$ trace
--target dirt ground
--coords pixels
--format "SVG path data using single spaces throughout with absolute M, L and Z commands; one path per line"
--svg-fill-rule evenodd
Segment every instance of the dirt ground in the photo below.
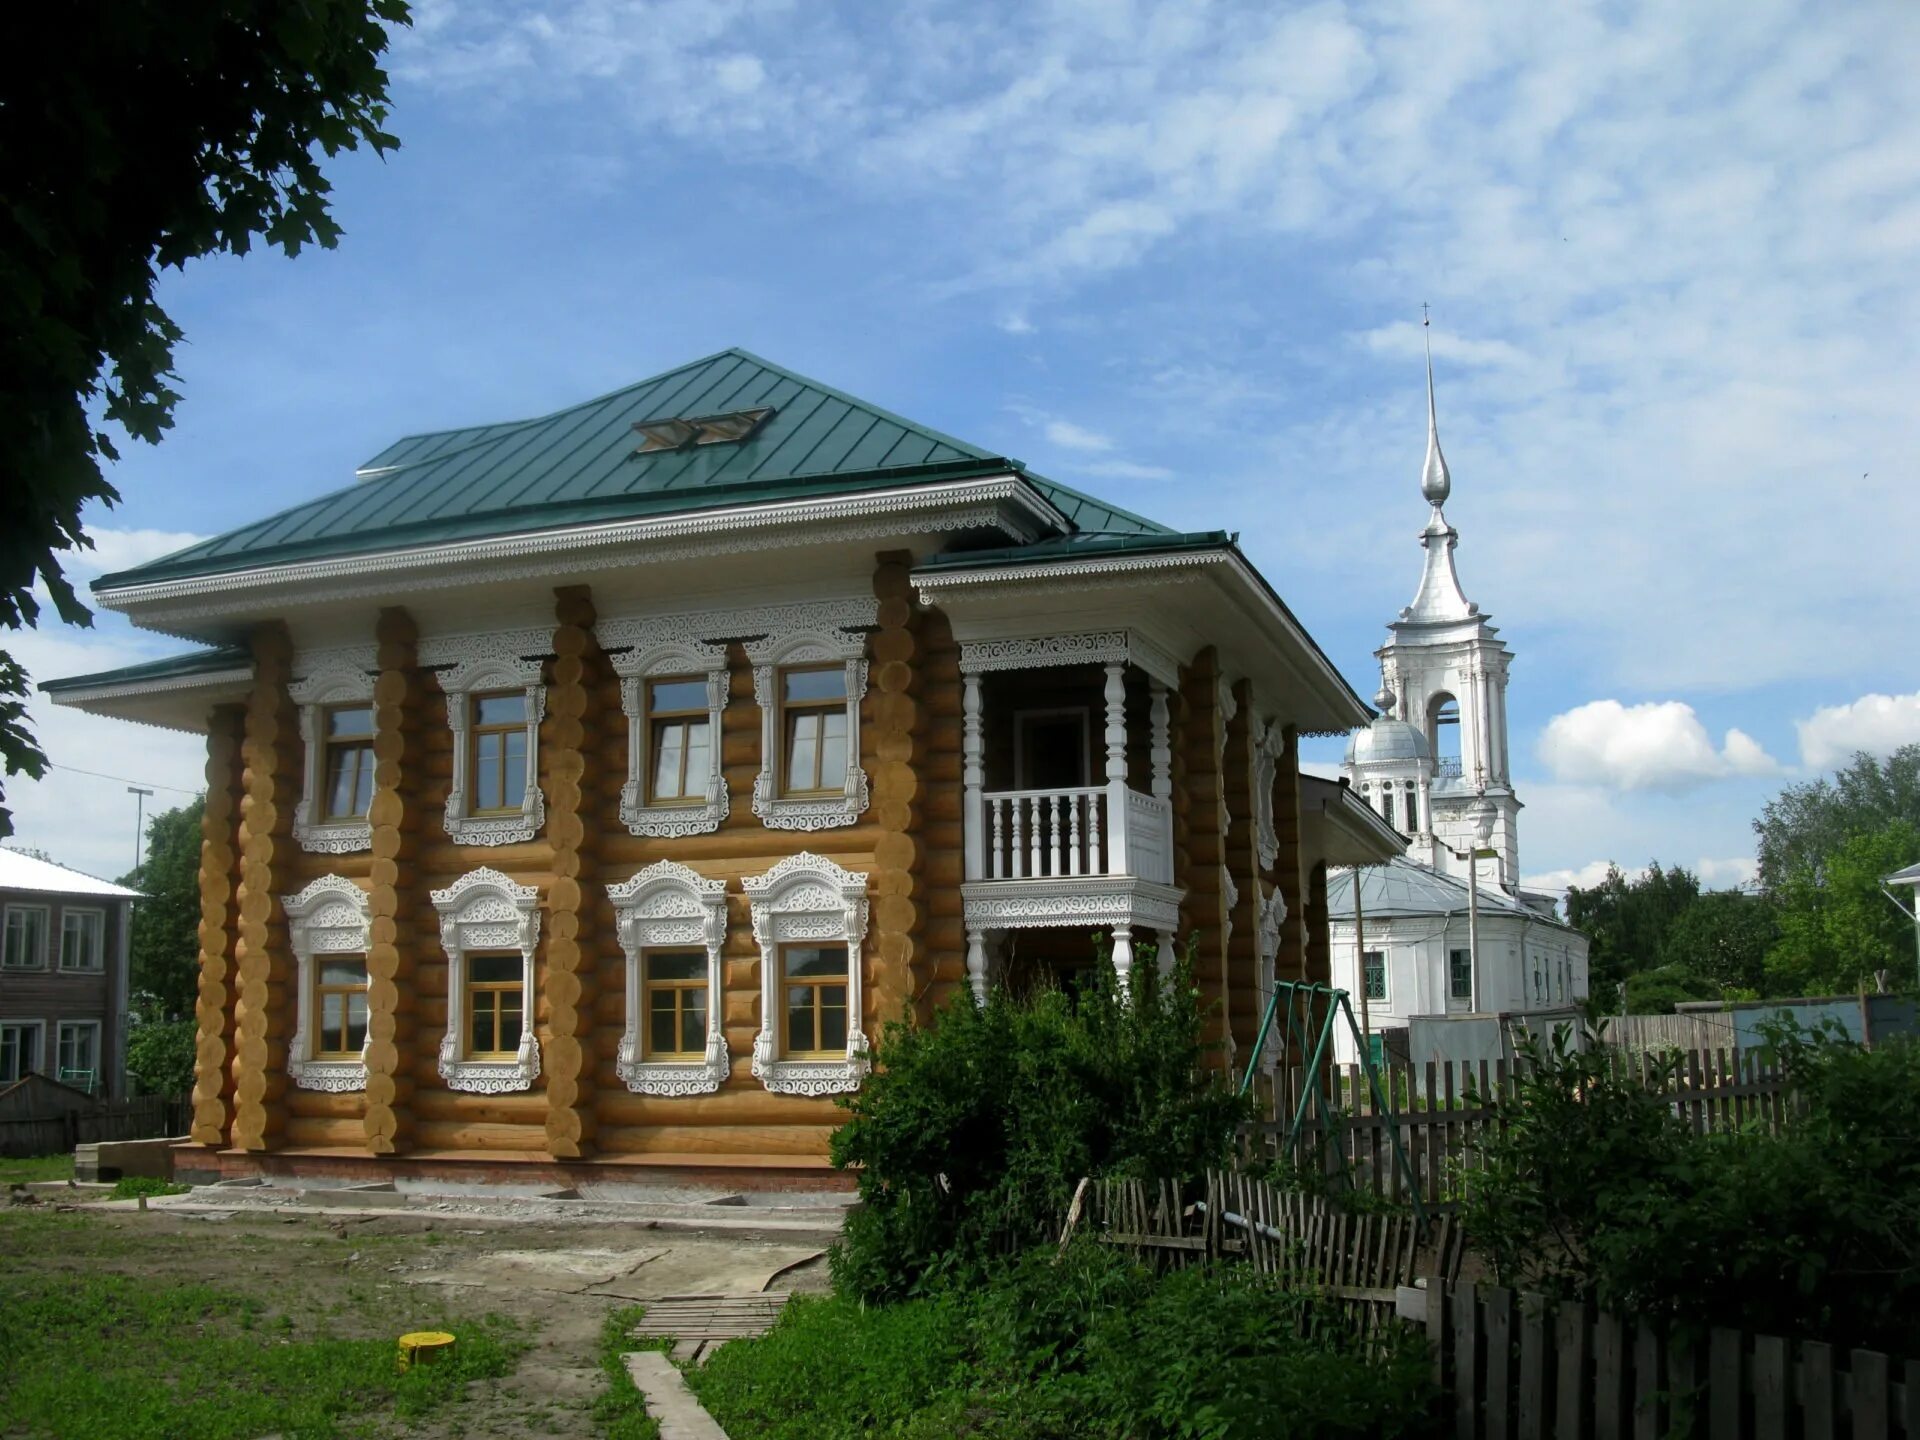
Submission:
M 596 1356 L 605 1317 L 616 1309 L 667 1296 L 827 1288 L 823 1251 L 817 1242 L 775 1243 L 737 1235 L 664 1232 L 644 1224 L 583 1219 L 551 1223 L 491 1221 L 471 1214 L 312 1215 L 296 1209 L 186 1213 L 86 1204 L 72 1208 L 71 1243 L 6 1256 L 3 1264 L 59 1273 L 99 1268 L 176 1283 L 195 1282 L 257 1298 L 273 1313 L 329 1317 L 329 1332 L 348 1339 L 396 1335 L 456 1316 L 506 1315 L 516 1322 L 528 1347 L 511 1375 L 474 1384 L 483 1393 L 404 1432 L 432 1440 L 485 1436 L 597 1437 L 590 1407 L 606 1386 Z

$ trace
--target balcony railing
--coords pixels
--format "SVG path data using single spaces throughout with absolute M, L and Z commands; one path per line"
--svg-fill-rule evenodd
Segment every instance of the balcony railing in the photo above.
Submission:
M 1122 788 L 1101 786 L 990 792 L 984 794 L 985 858 L 982 878 L 998 880 L 1130 874 L 1165 885 L 1172 883 L 1171 808 L 1169 800 Z M 1113 802 L 1116 792 L 1124 798 L 1117 827 Z

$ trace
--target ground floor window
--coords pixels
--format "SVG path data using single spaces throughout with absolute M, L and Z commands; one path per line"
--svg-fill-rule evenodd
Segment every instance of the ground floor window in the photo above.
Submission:
M 10 1083 L 38 1070 L 40 1065 L 41 1022 L 0 1022 L 0 1083 Z
M 707 1044 L 709 974 L 707 953 L 703 950 L 658 950 L 644 954 L 643 996 L 648 1057 L 655 1060 L 697 1061 L 705 1059 Z
M 467 1059 L 512 1060 L 518 1056 L 525 1016 L 524 958 L 517 952 L 470 954 L 467 958 Z
M 98 1087 L 99 1073 L 101 1024 L 97 1021 L 64 1021 L 59 1024 L 57 1039 L 57 1077 L 61 1082 L 91 1091 Z
M 358 1059 L 364 1050 L 368 1020 L 367 974 L 364 956 L 335 956 L 318 959 L 315 976 L 314 1011 L 318 1026 L 313 1039 L 313 1057 Z
M 1369 950 L 1363 953 L 1363 973 L 1364 993 L 1367 999 L 1383 1001 L 1387 998 L 1387 976 L 1385 951 Z
M 840 1058 L 846 1054 L 848 1003 L 848 951 L 845 945 L 785 945 L 781 950 L 782 976 L 786 999 L 785 1055 L 791 1058 Z
M 1449 954 L 1449 996 L 1451 1000 L 1472 1002 L 1473 996 L 1472 956 L 1470 949 L 1450 949 Z

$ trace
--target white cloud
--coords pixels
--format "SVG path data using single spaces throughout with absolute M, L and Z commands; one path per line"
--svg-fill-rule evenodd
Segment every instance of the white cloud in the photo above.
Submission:
M 1474 340 L 1440 329 L 1430 329 L 1432 352 L 1437 361 L 1456 361 L 1464 365 L 1520 368 L 1530 364 L 1530 358 L 1516 346 L 1500 340 Z M 1406 358 L 1424 357 L 1426 338 L 1423 325 L 1402 319 L 1365 332 L 1357 338 L 1371 353 Z
M 1026 312 L 1019 310 L 1006 312 L 996 323 L 998 327 L 1007 334 L 1023 336 L 1035 333 L 1037 329 Z
M 1904 745 L 1920 741 L 1920 692 L 1902 695 L 1870 694 L 1847 704 L 1818 708 L 1809 719 L 1797 722 L 1802 764 L 1810 770 L 1823 771 L 1845 765 L 1857 751 L 1883 757 Z
M 1751 857 L 1734 857 L 1719 859 L 1702 857 L 1692 866 L 1704 889 L 1732 889 L 1749 885 L 1756 879 L 1758 872 L 1757 858 Z
M 1541 759 L 1557 779 L 1566 783 L 1600 785 L 1623 790 L 1679 790 L 1728 776 L 1767 774 L 1779 767 L 1749 735 L 1731 728 L 1718 750 L 1691 706 L 1679 701 L 1650 702 L 1627 707 L 1612 699 L 1591 702 L 1554 717 L 1544 729 L 1538 748 Z
M 1522 877 L 1522 888 L 1558 893 L 1574 888 L 1589 889 L 1601 883 L 1617 862 L 1601 858 L 1578 866 L 1546 871 Z M 1757 874 L 1757 863 L 1751 856 L 1716 859 L 1703 857 L 1688 867 L 1698 878 L 1703 889 L 1731 889 L 1750 883 Z M 1630 882 L 1645 878 L 1649 867 L 1620 865 L 1621 874 Z
M 122 529 L 105 526 L 88 525 L 86 534 L 94 542 L 91 549 L 62 552 L 62 566 L 70 573 L 90 576 L 114 573 L 166 556 L 208 538 L 189 532 L 177 532 L 154 529 Z
M 1047 419 L 1041 428 L 1047 441 L 1062 448 L 1088 452 L 1104 452 L 1113 449 L 1113 441 L 1107 436 L 1062 419 Z
M 1122 460 L 1107 460 L 1080 464 L 1073 467 L 1071 473 L 1101 478 L 1144 481 L 1162 481 L 1174 478 L 1174 471 L 1167 467 Z

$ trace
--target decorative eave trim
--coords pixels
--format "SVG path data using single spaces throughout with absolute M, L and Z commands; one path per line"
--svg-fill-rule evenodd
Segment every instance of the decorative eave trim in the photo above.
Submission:
M 1089 663 L 1131 663 L 1172 689 L 1179 686 L 1179 665 L 1172 655 L 1134 630 L 1119 630 L 962 641 L 960 645 L 960 669 L 963 675 Z
M 1219 564 L 1230 555 L 1219 549 L 1189 550 L 1144 554 L 1114 555 L 961 568 L 940 568 L 916 570 L 911 577 L 922 604 L 939 605 L 944 593 L 987 586 L 1000 591 L 1014 585 L 1054 586 L 1060 582 L 1095 577 L 1151 576 L 1161 580 L 1171 578 L 1154 572 L 1195 570 Z
M 457 584 L 468 570 L 482 566 L 487 580 L 569 574 L 633 565 L 648 547 L 669 545 L 677 558 L 788 546 L 830 537 L 805 532 L 805 527 L 856 525 L 855 535 L 939 530 L 963 524 L 998 523 L 1022 540 L 1072 528 L 1067 518 L 1022 477 L 1011 473 L 974 479 L 698 511 L 620 521 L 574 525 L 96 589 L 95 598 L 107 608 L 128 613 L 150 609 L 142 623 L 164 629 L 165 622 L 237 614 L 256 608 L 263 599 L 317 601 L 365 595 L 390 595 Z
M 1171 935 L 1177 929 L 1180 905 L 1186 890 L 1130 876 L 1092 876 L 968 882 L 962 886 L 964 924 L 968 930 L 983 930 L 1127 924 Z

